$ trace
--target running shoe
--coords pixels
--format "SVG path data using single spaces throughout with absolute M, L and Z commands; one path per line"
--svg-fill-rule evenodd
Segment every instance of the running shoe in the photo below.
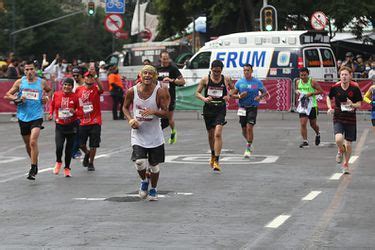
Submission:
M 172 132 L 170 137 L 168 141 L 170 145 L 171 144 L 175 144 L 177 140 L 177 133 L 175 129 L 174 132 Z
M 94 167 L 93 163 L 89 163 L 88 166 L 87 170 L 90 171 L 95 171 L 95 167 Z
M 69 168 L 64 168 L 64 176 L 67 177 L 71 177 L 71 172 Z
M 83 164 L 83 167 L 88 167 L 89 165 L 89 154 L 85 154 L 82 164 Z
M 147 181 L 141 181 L 139 192 L 139 195 L 141 199 L 146 199 L 148 194 L 148 190 L 149 182 Z
M 252 153 L 252 152 L 251 148 L 246 148 L 246 149 L 243 156 L 245 159 L 249 159 Z
M 35 176 L 37 175 L 38 170 L 37 166 L 32 166 L 29 171 L 27 178 L 27 179 L 31 180 L 35 180 Z
M 62 164 L 61 162 L 56 162 L 55 165 L 53 172 L 55 175 L 58 175 L 61 168 Z
M 210 167 L 213 168 L 215 160 L 215 156 L 213 155 L 212 154 L 209 162 Z
M 339 150 L 336 156 L 336 161 L 337 163 L 341 163 L 343 160 L 344 154 L 346 150 L 345 145 L 343 146 L 343 150 L 342 152 Z
M 349 169 L 348 163 L 343 163 L 343 164 L 341 168 L 343 174 L 350 174 Z
M 315 144 L 317 147 L 320 143 L 320 134 L 318 134 L 319 135 L 316 135 L 315 140 Z
M 149 191 L 148 196 L 149 201 L 156 201 L 158 200 L 158 196 L 157 191 L 155 188 L 151 188 Z
M 217 172 L 221 172 L 221 168 L 218 162 L 216 161 L 214 161 L 213 167 L 213 171 Z
M 73 154 L 72 158 L 75 159 L 81 158 L 82 154 L 80 150 L 77 151 L 77 152 Z
M 309 145 L 307 141 L 303 141 L 299 146 L 301 148 L 308 148 L 309 146 Z

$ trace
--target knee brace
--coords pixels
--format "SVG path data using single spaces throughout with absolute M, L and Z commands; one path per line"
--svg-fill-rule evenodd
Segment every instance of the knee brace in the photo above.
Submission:
M 150 172 L 155 174 L 160 172 L 159 164 L 158 164 L 154 166 L 149 166 Z
M 135 166 L 138 171 L 141 171 L 146 169 L 147 167 L 147 159 L 137 159 L 135 162 Z

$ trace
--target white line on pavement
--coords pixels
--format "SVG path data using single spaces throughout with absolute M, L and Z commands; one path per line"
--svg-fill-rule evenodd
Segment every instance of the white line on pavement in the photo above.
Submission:
M 344 173 L 336 173 L 334 174 L 328 179 L 333 180 L 339 180 L 343 174 Z
M 277 228 L 283 224 L 290 216 L 291 215 L 281 215 L 277 217 L 272 221 L 265 226 L 265 227 L 270 228 Z
M 311 191 L 309 194 L 302 198 L 302 200 L 309 201 L 310 201 L 316 198 L 321 192 L 322 191 Z
M 351 156 L 350 161 L 349 159 L 349 164 L 353 164 L 359 157 L 360 156 Z
M 102 201 L 106 199 L 107 198 L 74 198 L 74 200 L 81 200 L 96 201 Z

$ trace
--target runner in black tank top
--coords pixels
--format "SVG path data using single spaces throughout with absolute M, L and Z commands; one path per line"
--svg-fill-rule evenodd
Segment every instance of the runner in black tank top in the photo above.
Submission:
M 203 114 L 208 135 L 209 144 L 211 151 L 211 158 L 209 163 L 214 171 L 220 172 L 221 168 L 219 164 L 219 158 L 222 146 L 222 131 L 223 127 L 226 123 L 225 119 L 226 113 L 226 103 L 229 99 L 229 95 L 228 88 L 232 89 L 233 85 L 229 77 L 225 77 L 221 74 L 223 67 L 223 62 L 216 60 L 211 63 L 211 71 L 209 75 L 200 80 L 196 93 L 197 98 L 205 102 L 203 109 Z M 201 94 L 204 88 L 204 95 Z

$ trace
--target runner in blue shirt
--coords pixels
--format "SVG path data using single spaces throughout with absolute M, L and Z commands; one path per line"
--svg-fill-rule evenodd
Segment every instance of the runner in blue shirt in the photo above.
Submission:
M 252 153 L 253 149 L 252 145 L 254 136 L 253 132 L 253 128 L 256 123 L 257 111 L 259 105 L 259 101 L 268 94 L 268 93 L 263 84 L 260 80 L 252 76 L 253 70 L 251 63 L 243 65 L 244 77 L 236 82 L 235 87 L 231 93 L 231 97 L 235 99 L 239 99 L 238 107 L 239 105 L 238 113 L 239 119 L 242 129 L 242 133 L 247 142 L 244 157 L 249 158 Z

